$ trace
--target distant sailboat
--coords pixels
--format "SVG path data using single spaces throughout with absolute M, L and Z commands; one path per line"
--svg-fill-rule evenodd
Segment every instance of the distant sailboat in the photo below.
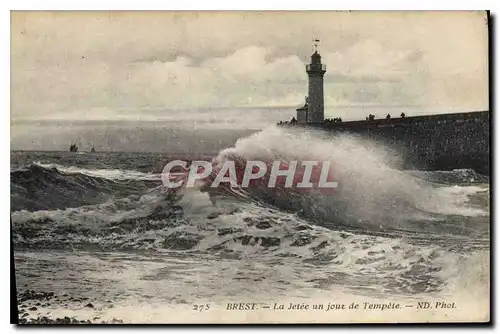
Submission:
M 69 151 L 72 152 L 78 152 L 78 145 L 77 147 L 76 143 L 72 143 L 70 146 Z
M 94 146 L 92 146 L 91 151 L 92 152 L 96 152 Z

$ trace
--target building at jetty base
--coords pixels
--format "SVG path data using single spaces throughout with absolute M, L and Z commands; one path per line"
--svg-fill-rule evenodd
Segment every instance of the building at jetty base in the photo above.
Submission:
M 368 115 L 365 120 L 344 122 L 341 118 L 324 119 L 324 100 L 323 79 L 326 72 L 326 65 L 321 63 L 321 57 L 317 50 L 317 43 L 311 57 L 310 64 L 305 65 L 308 78 L 308 94 L 304 105 L 297 109 L 297 115 L 288 122 L 279 122 L 278 126 L 312 128 L 325 131 L 353 133 L 382 143 L 396 150 L 403 157 L 405 168 L 414 168 L 431 170 L 472 169 L 478 172 L 488 174 L 490 170 L 490 112 L 486 111 L 440 114 L 421 116 L 408 116 L 403 113 L 396 118 L 389 115 L 382 119 L 376 119 L 374 115 Z

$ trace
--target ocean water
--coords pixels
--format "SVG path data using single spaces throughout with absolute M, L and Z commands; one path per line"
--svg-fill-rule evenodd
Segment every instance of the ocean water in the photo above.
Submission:
M 153 322 L 296 321 L 311 321 L 310 314 L 285 314 L 263 310 L 253 313 L 227 313 L 227 303 L 250 302 L 267 304 L 297 302 L 401 301 L 409 306 L 402 314 L 376 313 L 372 321 L 402 321 L 415 318 L 415 302 L 433 300 L 455 301 L 457 309 L 446 319 L 486 319 L 489 313 L 489 270 L 490 252 L 489 177 L 467 169 L 444 171 L 403 170 L 398 155 L 388 148 L 355 136 L 343 135 L 325 137 L 317 133 L 284 130 L 273 127 L 242 138 L 217 154 L 113 153 L 108 152 L 86 153 L 13 151 L 11 155 L 11 214 L 18 295 L 23 296 L 27 290 L 54 294 L 57 298 L 36 303 L 36 298 L 21 298 L 19 304 L 28 317 L 46 316 L 51 317 L 67 316 L 95 321 L 109 321 L 114 318 L 133 323 Z M 162 186 L 161 172 L 165 164 L 174 159 L 201 159 L 216 162 L 234 159 L 330 160 L 340 187 L 333 193 L 298 193 L 264 188 L 240 190 L 237 194 L 225 191 L 206 192 L 198 188 L 169 191 Z M 361 317 L 353 313 L 331 318 L 317 312 L 316 321 L 356 321 Z M 430 312 L 422 320 L 443 317 Z M 209 304 L 211 309 L 198 312 L 200 304 Z

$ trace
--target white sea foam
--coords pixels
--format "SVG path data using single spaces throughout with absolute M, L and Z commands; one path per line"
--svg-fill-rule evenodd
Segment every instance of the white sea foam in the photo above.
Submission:
M 483 216 L 488 214 L 484 209 L 469 206 L 468 196 L 488 188 L 475 186 L 467 187 L 439 187 L 400 168 L 401 164 L 400 157 L 395 152 L 380 144 L 347 134 L 329 135 L 319 132 L 305 131 L 298 129 L 288 130 L 272 127 L 248 137 L 238 140 L 233 148 L 223 150 L 215 160 L 219 164 L 235 157 L 242 157 L 247 160 L 254 159 L 292 161 L 318 160 L 330 161 L 332 175 L 339 185 L 338 191 L 329 197 L 324 196 L 314 203 L 318 208 L 330 208 L 340 203 L 344 204 L 344 209 L 355 218 L 377 224 L 392 224 L 405 218 L 423 212 L 439 214 L 462 214 L 468 216 Z
M 161 174 L 147 173 L 131 170 L 109 169 L 87 169 L 79 167 L 71 166 L 65 166 L 57 164 L 44 164 L 39 162 L 35 162 L 35 164 L 41 167 L 46 168 L 55 168 L 63 173 L 70 174 L 82 174 L 94 177 L 98 177 L 113 180 L 161 180 Z
M 102 320 L 118 317 L 130 322 L 147 321 L 164 322 L 169 316 L 175 321 L 207 321 L 214 313 L 196 313 L 196 318 L 174 319 L 176 311 L 187 313 L 186 304 L 213 302 L 215 312 L 226 313 L 223 303 L 244 300 L 273 303 L 299 300 L 321 302 L 360 302 L 390 299 L 412 303 L 413 299 L 428 300 L 432 297 L 457 302 L 458 308 L 446 319 L 475 319 L 487 316 L 487 300 L 489 296 L 489 252 L 486 234 L 475 238 L 469 232 L 476 231 L 475 222 L 488 215 L 486 208 L 471 204 L 470 198 L 490 190 L 486 185 L 437 185 L 398 168 L 398 158 L 383 147 L 346 135 L 327 138 L 317 134 L 268 129 L 249 138 L 239 140 L 233 148 L 222 151 L 217 159 L 223 161 L 233 153 L 246 158 L 295 160 L 324 159 L 331 161 L 339 181 L 339 194 L 319 198 L 315 205 L 334 209 L 340 200 L 347 204 L 343 212 L 377 225 L 351 229 L 312 219 L 246 198 L 226 198 L 212 202 L 208 195 L 196 189 L 185 189 L 179 201 L 169 202 L 159 190 L 144 195 L 110 200 L 106 203 L 62 210 L 11 212 L 16 242 L 43 247 L 64 243 L 64 249 L 91 246 L 103 246 L 113 251 L 105 254 L 78 252 L 59 253 L 38 251 L 33 254 L 15 253 L 26 261 L 18 261 L 31 273 L 19 281 L 29 283 L 29 289 L 53 290 L 53 277 L 63 277 L 76 269 L 82 279 L 58 280 L 63 290 L 94 294 L 97 301 L 112 299 L 115 307 L 111 309 L 96 307 Z M 54 167 L 65 173 L 77 173 L 114 179 L 133 179 L 157 176 L 133 171 L 99 170 L 40 164 L 44 168 Z M 95 313 L 80 307 L 51 309 L 53 316 L 91 316 Z M 396 224 L 408 217 L 427 223 L 419 233 Z M 341 319 L 356 320 L 360 312 L 339 314 L 325 313 L 316 320 Z M 371 319 L 394 321 L 396 312 L 369 313 Z M 234 312 L 250 322 L 268 318 L 265 312 L 252 314 Z M 404 308 L 396 319 L 415 319 L 415 309 Z M 180 207 L 182 218 L 162 215 L 175 206 Z M 120 249 L 154 250 L 158 252 L 136 253 L 119 254 Z M 287 314 L 297 321 L 303 320 L 304 313 Z M 443 223 L 464 228 L 456 234 Z M 399 229 L 377 229 L 383 223 Z M 436 225 L 443 226 L 442 234 L 434 233 Z M 471 302 L 477 312 L 479 316 L 471 316 Z M 465 229 L 469 221 L 473 222 L 471 231 Z M 275 320 L 280 312 L 271 312 Z M 45 274 L 51 279 L 39 279 Z M 89 293 L 89 280 L 93 285 Z

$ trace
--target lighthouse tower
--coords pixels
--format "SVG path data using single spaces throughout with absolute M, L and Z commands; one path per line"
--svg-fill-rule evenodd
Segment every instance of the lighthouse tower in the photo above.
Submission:
M 311 57 L 311 63 L 306 65 L 306 69 L 309 79 L 309 86 L 307 110 L 307 123 L 324 124 L 324 104 L 323 81 L 323 77 L 326 71 L 326 65 L 321 63 L 321 57 L 317 50 L 319 39 L 314 39 L 314 52 Z

